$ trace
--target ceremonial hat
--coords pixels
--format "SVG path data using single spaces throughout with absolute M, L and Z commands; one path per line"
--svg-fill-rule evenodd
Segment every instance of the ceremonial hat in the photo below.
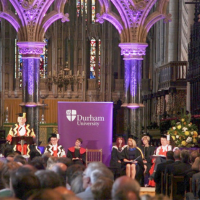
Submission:
M 26 113 L 18 113 L 18 117 L 21 117 L 26 118 Z

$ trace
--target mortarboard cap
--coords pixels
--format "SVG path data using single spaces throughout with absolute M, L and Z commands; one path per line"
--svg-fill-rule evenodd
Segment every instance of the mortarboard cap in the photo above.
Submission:
M 129 135 L 128 138 L 130 138 L 134 140 L 137 140 L 139 138 L 137 136 L 133 135 Z
M 18 117 L 21 117 L 26 118 L 26 113 L 18 113 Z

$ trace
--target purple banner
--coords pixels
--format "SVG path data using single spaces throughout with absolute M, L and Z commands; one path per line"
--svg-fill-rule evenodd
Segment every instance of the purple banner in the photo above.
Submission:
M 65 149 L 67 154 L 67 148 L 74 146 L 76 138 L 83 138 L 83 143 L 81 147 L 91 149 L 102 149 L 103 153 L 103 164 L 109 165 L 110 158 L 112 145 L 112 137 L 113 115 L 113 102 L 58 102 L 58 131 L 60 135 L 60 143 Z

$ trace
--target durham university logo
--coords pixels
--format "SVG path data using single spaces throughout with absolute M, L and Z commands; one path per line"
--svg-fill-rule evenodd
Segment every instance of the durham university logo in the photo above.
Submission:
M 66 110 L 66 116 L 69 121 L 74 121 L 76 117 L 77 111 L 75 110 Z

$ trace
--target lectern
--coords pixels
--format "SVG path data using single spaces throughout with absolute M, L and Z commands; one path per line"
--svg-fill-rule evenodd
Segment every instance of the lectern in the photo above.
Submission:
M 34 144 L 33 137 L 27 136 L 15 136 L 17 137 L 12 137 L 12 141 L 11 144 L 14 145 L 20 144 L 22 148 L 21 147 L 22 150 L 21 152 L 23 156 L 24 154 L 24 148 L 23 150 L 24 144 L 25 144 L 29 145 Z

